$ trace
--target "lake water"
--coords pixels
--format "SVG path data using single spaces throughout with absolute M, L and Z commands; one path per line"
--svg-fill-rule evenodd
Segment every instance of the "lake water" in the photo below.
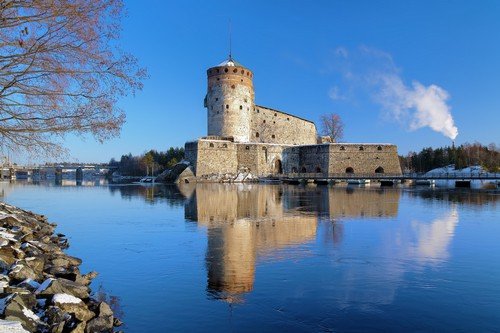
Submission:
M 70 240 L 71 246 L 68 252 L 83 259 L 82 272 L 97 270 L 100 274 L 93 284 L 93 288 L 108 296 L 126 324 L 125 332 L 277 332 L 404 332 L 498 332 L 500 328 L 500 227 L 499 192 L 464 190 L 321 186 L 200 184 L 182 187 L 170 186 L 143 187 L 138 185 L 112 186 L 89 183 L 79 186 L 67 181 L 61 187 L 53 184 L 0 183 L 3 201 L 46 215 Z

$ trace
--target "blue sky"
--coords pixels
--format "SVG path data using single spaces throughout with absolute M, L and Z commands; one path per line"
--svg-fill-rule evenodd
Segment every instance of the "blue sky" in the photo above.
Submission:
M 206 69 L 224 60 L 228 52 L 228 20 L 232 19 L 233 35 L 233 57 L 253 71 L 257 104 L 271 107 L 319 122 L 320 115 L 333 112 L 341 115 L 345 124 L 344 142 L 386 142 L 398 144 L 400 154 L 425 147 L 451 144 L 451 139 L 426 125 L 425 116 L 437 105 L 438 111 L 450 114 L 458 131 L 455 143 L 479 141 L 483 143 L 499 143 L 500 93 L 500 1 L 267 1 L 131 1 L 125 1 L 127 10 L 120 42 L 122 48 L 135 54 L 151 75 L 140 93 L 119 101 L 128 116 L 120 137 L 100 144 L 89 138 L 82 139 L 70 136 L 65 140 L 73 161 L 108 161 L 127 153 L 138 154 L 150 149 L 165 150 L 171 146 L 183 146 L 185 141 L 206 135 L 206 110 L 202 107 L 206 89 Z

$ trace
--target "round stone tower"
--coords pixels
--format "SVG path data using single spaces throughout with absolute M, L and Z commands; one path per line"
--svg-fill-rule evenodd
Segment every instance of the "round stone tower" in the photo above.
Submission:
M 251 116 L 254 109 L 254 103 L 253 74 L 251 71 L 229 57 L 229 59 L 214 67 L 207 69 L 208 85 L 208 89 L 204 104 L 207 109 L 208 129 L 208 136 L 232 137 L 235 142 L 248 142 L 250 138 Z

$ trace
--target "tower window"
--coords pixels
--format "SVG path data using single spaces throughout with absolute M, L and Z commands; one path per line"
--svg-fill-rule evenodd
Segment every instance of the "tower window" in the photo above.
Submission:
M 359 146 L 359 150 L 362 151 L 364 150 L 364 147 L 363 146 Z
M 287 117 L 287 121 L 291 120 L 289 119 L 291 118 Z
M 277 115 L 277 113 L 274 113 L 275 118 Z
M 243 82 L 243 79 L 241 79 L 241 82 Z
M 243 108 L 241 104 L 240 106 L 240 110 L 244 109 Z
M 211 143 L 210 142 L 209 147 L 214 147 L 214 145 L 215 144 Z
M 245 149 L 248 150 L 251 148 L 248 146 L 246 146 Z
M 227 73 L 228 72 L 228 68 L 226 68 L 223 70 Z
M 273 140 L 275 137 L 274 133 L 272 136 Z
M 241 74 L 244 74 L 244 70 L 241 70 Z
M 226 109 L 229 109 L 229 105 L 226 104 Z
M 232 70 L 234 71 L 232 72 L 237 73 L 237 69 L 236 68 Z
M 259 134 L 259 132 L 256 132 L 255 136 L 257 137 L 261 136 Z
M 377 150 L 381 151 L 383 149 L 381 148 L 383 147 L 379 146 L 378 145 Z
M 263 123 L 266 123 L 266 120 L 263 120 Z

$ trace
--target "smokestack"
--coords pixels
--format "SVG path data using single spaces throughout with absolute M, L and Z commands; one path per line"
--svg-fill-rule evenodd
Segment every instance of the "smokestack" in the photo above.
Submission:
M 455 149 L 454 140 L 452 140 L 452 149 Z

